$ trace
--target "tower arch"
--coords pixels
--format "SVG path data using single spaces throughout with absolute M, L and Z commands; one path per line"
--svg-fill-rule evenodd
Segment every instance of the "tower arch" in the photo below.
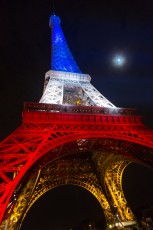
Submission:
M 107 225 L 118 222 L 115 216 L 114 211 L 110 205 L 106 196 L 106 192 L 99 180 L 98 176 L 99 172 L 95 172 L 94 167 L 92 163 L 91 158 L 88 153 L 79 154 L 71 155 L 52 161 L 40 169 L 38 164 L 38 170 L 36 173 L 36 166 L 31 174 L 27 176 L 28 180 L 25 182 L 23 182 L 24 186 L 23 188 L 19 187 L 20 191 L 16 191 L 18 195 L 17 201 L 11 212 L 11 215 L 9 219 L 8 225 L 10 230 L 18 230 L 20 227 L 27 213 L 34 203 L 44 194 L 48 191 L 52 189 L 61 185 L 76 185 L 81 187 L 89 191 L 98 201 L 101 206 L 104 213 L 106 219 Z M 4 224 L 6 224 L 4 220 Z M 105 158 L 105 156 L 102 157 Z
M 25 217 L 22 224 L 22 228 L 26 230 L 31 228 L 35 229 L 39 227 L 41 230 L 41 226 L 45 226 L 52 229 L 61 228 L 69 228 L 79 227 L 81 223 L 86 223 L 84 222 L 101 224 L 102 226 L 106 226 L 104 214 L 99 202 L 91 192 L 86 189 L 82 187 L 77 185 L 65 184 L 66 185 L 61 185 L 54 188 L 50 190 L 40 197 L 32 206 Z M 35 216 L 40 216 L 39 220 L 35 219 Z

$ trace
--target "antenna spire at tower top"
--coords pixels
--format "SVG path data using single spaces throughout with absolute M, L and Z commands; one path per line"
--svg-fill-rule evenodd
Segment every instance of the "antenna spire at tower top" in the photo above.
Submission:
M 55 15 L 55 4 L 54 0 L 52 0 L 51 3 L 51 11 L 52 13 L 50 14 Z

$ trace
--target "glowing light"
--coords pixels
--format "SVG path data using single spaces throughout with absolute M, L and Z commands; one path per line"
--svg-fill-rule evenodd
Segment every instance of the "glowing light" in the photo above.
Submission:
M 74 59 L 69 48 L 67 43 L 60 25 L 60 19 L 58 16 L 52 15 L 50 18 L 50 26 L 52 29 L 52 46 L 51 65 L 51 69 L 57 71 L 77 73 L 82 73 Z
M 126 61 L 125 57 L 122 55 L 116 55 L 113 59 L 113 64 L 118 67 L 120 67 L 124 65 Z

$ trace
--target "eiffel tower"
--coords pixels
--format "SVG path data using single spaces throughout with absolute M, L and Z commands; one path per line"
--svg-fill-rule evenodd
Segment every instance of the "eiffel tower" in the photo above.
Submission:
M 39 103 L 25 103 L 24 107 L 22 125 L 0 143 L 0 229 L 18 230 L 31 206 L 45 193 L 57 186 L 70 184 L 80 186 L 86 189 L 95 196 L 100 204 L 106 219 L 107 229 L 127 229 L 137 225 L 135 217 L 127 203 L 122 188 L 122 175 L 127 165 L 133 162 L 153 167 L 153 132 L 143 125 L 142 118 L 135 109 L 118 108 L 108 100 L 90 83 L 91 77 L 87 74 L 83 74 L 76 63 L 70 51 L 62 31 L 60 24 L 60 18 L 55 15 L 51 15 L 50 20 L 50 26 L 52 31 L 51 44 L 51 70 L 47 72 L 45 76 L 44 91 Z

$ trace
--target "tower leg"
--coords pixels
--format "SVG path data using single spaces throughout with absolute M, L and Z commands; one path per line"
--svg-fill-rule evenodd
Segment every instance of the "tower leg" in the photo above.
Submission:
M 39 171 L 33 175 L 33 176 L 28 182 L 25 187 L 26 188 L 23 188 L 19 186 L 19 190 L 21 190 L 22 191 L 17 191 L 18 194 L 20 194 L 16 199 L 15 197 L 13 208 L 10 208 L 7 219 L 6 219 L 2 222 L 0 226 L 0 230 L 19 230 L 20 228 L 21 221 L 27 208 L 30 203 L 30 201 L 39 177 L 40 171 Z
M 94 167 L 98 169 L 98 176 L 101 182 L 102 188 L 103 186 L 104 193 L 107 199 L 114 217 L 111 223 L 107 221 L 108 229 L 115 227 L 115 228 L 120 229 L 124 229 L 132 226 L 136 226 L 137 224 L 134 216 L 126 201 L 122 188 L 122 178 L 123 172 L 125 168 L 130 162 L 124 159 L 123 157 L 119 156 L 115 156 L 114 154 L 110 154 L 96 153 L 93 157 L 94 163 L 96 167 Z

